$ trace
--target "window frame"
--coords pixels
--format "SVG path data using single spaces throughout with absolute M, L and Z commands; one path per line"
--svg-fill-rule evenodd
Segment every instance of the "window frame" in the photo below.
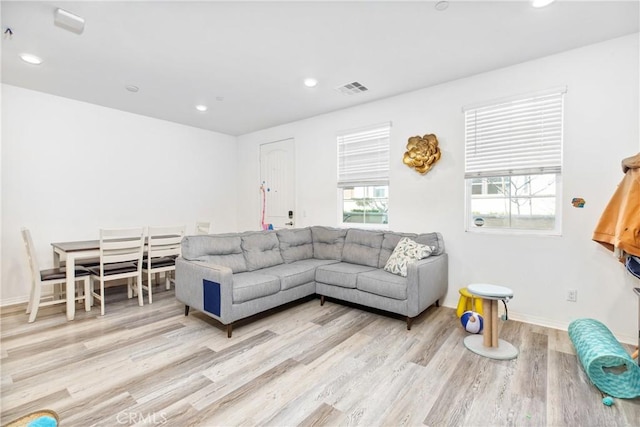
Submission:
M 557 173 L 555 184 L 556 189 L 555 194 L 555 225 L 553 229 L 530 229 L 510 227 L 499 228 L 483 227 L 476 227 L 473 223 L 473 216 L 471 210 L 472 195 L 470 193 L 472 179 L 465 179 L 465 232 L 484 234 L 522 235 L 555 236 L 561 236 L 562 200 L 562 173 Z
M 339 227 L 352 227 L 378 229 L 389 229 L 388 220 L 390 187 L 389 182 L 391 134 L 391 121 L 377 124 L 338 132 L 336 136 L 337 150 L 337 222 Z M 370 192 L 373 199 L 377 188 L 384 187 L 386 194 L 386 223 L 345 222 L 345 192 L 350 189 L 363 187 L 366 194 Z M 376 148 L 375 154 L 383 157 L 375 158 L 376 161 L 382 159 L 384 164 L 384 168 L 374 167 L 369 172 L 357 173 L 349 177 L 344 168 L 350 168 L 346 160 L 360 160 L 359 156 L 344 157 L 345 139 L 357 138 L 366 145 L 368 141 Z M 366 138 L 367 132 L 374 136 L 377 131 L 386 134 L 381 138 Z M 379 143 L 374 142 L 386 139 L 385 146 L 381 148 Z M 365 154 L 361 158 L 366 159 L 369 155 Z M 364 139 L 360 139 L 361 134 Z
M 558 236 L 562 234 L 562 159 L 564 148 L 564 97 L 566 93 L 566 87 L 561 87 L 487 102 L 463 108 L 465 127 L 465 174 L 464 178 L 465 192 L 465 217 L 464 226 L 466 232 L 501 234 L 522 234 Z M 555 200 L 554 227 L 549 229 L 517 228 L 511 225 L 504 227 L 494 227 L 476 226 L 472 208 L 473 201 L 481 198 L 486 194 L 488 200 L 493 198 L 486 181 L 497 178 L 503 179 L 518 176 L 541 176 L 544 175 L 555 175 Z M 510 166 L 508 162 L 517 163 L 521 160 L 519 157 L 507 156 L 504 165 L 495 160 L 491 160 L 492 156 L 500 157 L 513 152 L 523 146 L 519 136 L 513 136 L 513 143 L 509 135 L 519 125 L 510 123 L 509 113 L 496 122 L 493 117 L 491 126 L 504 127 L 505 131 L 501 136 L 507 137 L 508 144 L 504 144 L 504 139 L 498 145 L 506 145 L 505 149 L 494 150 L 496 136 L 490 136 L 484 140 L 480 137 L 480 145 L 478 145 L 478 132 L 495 132 L 495 128 L 485 129 L 476 127 L 476 114 L 482 109 L 490 114 L 495 114 L 498 110 L 516 111 L 518 105 L 540 102 L 549 99 L 560 102 L 548 111 L 540 107 L 540 129 L 533 133 L 534 143 L 545 146 L 551 133 L 548 129 L 556 130 L 556 136 L 552 141 L 551 152 L 556 151 L 551 164 L 536 153 L 525 166 Z M 508 202 L 508 215 L 512 219 L 513 199 L 525 197 L 530 200 L 538 198 L 551 198 L 551 196 L 514 195 L 510 193 L 504 197 Z M 479 155 L 475 151 L 471 157 L 475 163 L 488 158 L 487 166 L 478 167 L 478 162 L 469 167 L 469 154 L 472 149 L 481 151 L 488 146 L 489 153 Z M 545 122 L 548 113 L 553 118 L 547 122 L 555 124 L 548 128 Z M 525 120 L 531 120 L 537 116 L 532 113 Z M 502 192 L 498 191 L 494 195 L 504 194 L 504 187 Z M 528 154 L 537 149 L 528 148 Z M 473 182 L 478 179 L 482 179 L 484 183 Z M 470 128 L 473 134 L 470 138 Z M 509 109 L 514 104 L 513 110 Z M 480 193 L 476 192 L 480 187 Z
M 386 199 L 387 201 L 386 222 L 377 223 L 373 222 L 345 222 L 344 217 L 345 213 L 344 208 L 344 192 L 353 187 L 344 187 L 338 188 L 338 195 L 337 195 L 339 210 L 339 216 L 338 221 L 339 227 L 347 228 L 352 227 L 376 229 L 388 229 L 388 217 L 389 189 L 389 185 L 372 185 L 362 186 L 356 186 L 365 188 L 374 193 L 376 189 L 382 187 L 386 188 L 387 195 Z

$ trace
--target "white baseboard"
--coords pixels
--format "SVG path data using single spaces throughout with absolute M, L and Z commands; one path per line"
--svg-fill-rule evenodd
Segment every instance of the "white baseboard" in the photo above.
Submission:
M 534 316 L 509 310 L 509 319 L 515 320 L 527 323 L 559 330 L 567 331 L 570 322 L 557 322 L 547 319 Z M 636 346 L 638 345 L 638 337 L 631 335 L 615 332 L 617 331 L 611 331 L 619 342 Z M 455 309 L 457 306 L 454 307 L 446 306 Z
M 29 299 L 29 298 L 28 294 L 27 296 L 23 296 L 11 298 L 4 299 L 0 300 L 0 307 L 4 307 L 19 304 L 27 303 Z
M 523 322 L 546 327 L 567 331 L 569 326 L 570 322 L 565 323 L 549 321 L 550 320 L 515 312 L 509 311 L 509 318 Z M 618 341 L 623 343 L 638 346 L 638 339 L 632 335 L 623 334 L 615 331 L 611 331 Z

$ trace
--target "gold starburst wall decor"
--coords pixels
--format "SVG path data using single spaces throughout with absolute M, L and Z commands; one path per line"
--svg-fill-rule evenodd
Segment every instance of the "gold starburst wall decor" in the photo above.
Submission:
M 418 136 L 410 137 L 406 146 L 407 150 L 404 154 L 403 159 L 403 163 L 422 174 L 426 174 L 441 157 L 441 152 L 439 147 L 437 138 L 435 134 L 427 134 L 422 137 Z

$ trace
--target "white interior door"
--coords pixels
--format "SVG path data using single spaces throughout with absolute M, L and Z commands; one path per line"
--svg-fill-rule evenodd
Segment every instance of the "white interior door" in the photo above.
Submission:
M 273 228 L 292 228 L 295 224 L 295 185 L 294 174 L 295 168 L 294 145 L 294 138 L 275 142 L 262 144 L 260 148 L 260 177 L 263 190 L 260 201 L 264 200 L 264 224 L 273 224 Z

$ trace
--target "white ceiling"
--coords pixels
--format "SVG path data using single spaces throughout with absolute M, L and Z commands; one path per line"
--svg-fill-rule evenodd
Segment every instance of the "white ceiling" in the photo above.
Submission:
M 450 1 L 446 11 L 436 12 L 433 1 L 317 1 L 313 2 L 167 1 L 1 2 L 2 29 L 11 28 L 14 37 L 2 39 L 2 82 L 148 116 L 233 135 L 239 135 L 514 64 L 639 31 L 639 0 L 615 1 L 559 1 L 543 9 L 533 9 L 528 1 Z M 54 10 L 59 7 L 85 18 L 86 26 L 80 36 L 54 25 Z M 333 88 L 354 81 L 364 84 L 370 90 L 358 95 L 343 95 Z M 40 66 L 27 65 L 17 55 L 26 52 L 34 54 L 45 60 Z M 320 80 L 317 87 L 310 89 L 301 84 L 307 76 Z M 210 106 L 205 114 L 195 110 L 196 103 Z M 125 90 L 126 84 L 140 87 L 136 94 Z

